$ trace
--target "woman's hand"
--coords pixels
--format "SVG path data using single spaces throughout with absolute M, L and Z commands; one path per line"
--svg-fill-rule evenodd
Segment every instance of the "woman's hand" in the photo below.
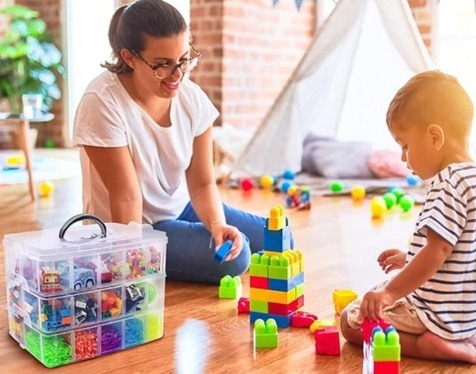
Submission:
M 386 274 L 393 270 L 400 269 L 404 267 L 406 259 L 406 253 L 400 250 L 396 249 L 389 249 L 382 252 L 379 256 L 377 260 L 379 264 L 382 269 Z
M 215 243 L 216 248 L 220 247 L 226 240 L 232 240 L 233 242 L 229 255 L 225 259 L 225 261 L 230 261 L 237 257 L 241 251 L 243 247 L 243 237 L 239 230 L 236 227 L 221 223 L 216 223 L 211 225 L 211 234 Z

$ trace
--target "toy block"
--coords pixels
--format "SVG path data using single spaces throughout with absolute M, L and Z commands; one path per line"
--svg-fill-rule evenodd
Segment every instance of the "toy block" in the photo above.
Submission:
M 346 306 L 352 302 L 352 301 L 356 300 L 358 296 L 356 292 L 350 289 L 337 289 L 333 291 L 333 300 L 335 308 L 336 313 L 340 315 Z
M 336 356 L 340 355 L 340 348 L 339 333 L 336 326 L 331 326 L 316 330 L 314 334 L 315 338 L 315 342 L 316 354 L 323 355 L 327 355 Z
M 238 300 L 237 307 L 238 313 L 242 313 L 249 314 L 250 310 L 250 302 L 249 298 L 242 297 Z
M 381 327 L 384 332 L 388 327 L 392 325 L 388 323 L 383 320 L 380 319 L 376 321 L 370 321 L 369 319 L 365 318 L 362 324 L 361 325 L 361 329 L 363 341 L 369 344 L 370 344 L 373 333 L 374 328 L 377 327 Z
M 233 244 L 233 241 L 229 240 L 227 240 L 217 249 L 214 255 L 214 257 L 215 261 L 219 263 L 223 263 L 230 252 Z
M 380 362 L 374 362 L 373 373 L 374 374 L 399 374 L 400 372 L 400 361 L 394 361 L 388 362 L 382 361 Z
M 242 288 L 241 279 L 239 276 L 231 277 L 229 274 L 220 279 L 219 298 L 236 299 L 242 297 Z
M 250 300 L 250 312 L 254 312 L 263 313 L 267 314 L 269 312 L 268 307 L 268 303 L 267 301 L 263 301 L 255 300 L 251 299 L 253 300 Z
M 266 289 L 270 289 L 269 284 L 269 278 L 266 277 L 250 276 L 250 287 L 257 288 Z
M 254 339 L 254 348 L 278 348 L 278 334 L 276 321 L 270 318 L 268 318 L 265 323 L 263 319 L 257 319 L 254 323 L 254 329 L 253 333 Z
M 278 291 L 288 291 L 304 283 L 304 273 L 301 273 L 287 280 L 279 279 L 269 278 L 268 287 L 268 289 Z
M 285 316 L 295 312 L 304 305 L 304 296 L 301 296 L 301 297 L 288 304 L 284 304 L 269 302 L 268 305 L 268 313 L 278 315 L 283 315 Z
M 281 205 L 277 205 L 270 210 L 270 213 L 269 217 L 267 221 L 267 226 L 268 230 L 276 231 L 281 229 L 285 227 L 287 223 L 286 217 L 284 213 L 284 209 Z
M 262 255 L 255 253 L 251 256 L 251 262 L 249 272 L 249 274 L 253 276 L 264 277 L 268 277 L 269 275 L 269 269 L 270 257 L 264 254 Z
M 291 230 L 289 225 L 287 225 L 280 230 L 272 231 L 265 228 L 264 233 L 264 250 L 269 251 L 279 252 L 283 252 L 286 250 L 291 249 Z
M 384 333 L 381 329 L 375 328 L 372 339 L 372 349 L 373 359 L 374 363 L 380 361 L 400 361 L 401 353 L 401 349 L 399 341 L 399 336 L 396 330 L 392 327 L 388 327 Z
M 319 318 L 315 315 L 307 312 L 297 311 L 299 312 L 294 313 L 292 318 L 291 319 L 291 326 L 296 327 L 310 327 L 312 323 L 318 319 Z
M 298 298 L 304 294 L 304 283 L 300 284 L 295 287 L 295 294 L 296 298 Z
M 323 329 L 326 327 L 337 326 L 336 320 L 334 319 L 318 319 L 311 324 L 310 329 L 311 333 L 313 333 L 314 334 L 316 330 Z
M 268 269 L 269 273 L 268 277 L 270 278 L 286 280 L 291 278 L 291 271 L 289 259 L 287 256 L 283 256 L 279 257 L 274 255 L 270 260 L 270 264 Z
M 250 288 L 250 300 L 256 300 L 272 302 L 284 304 L 288 304 L 296 299 L 294 290 L 290 290 L 289 292 L 274 291 L 254 288 Z
M 274 319 L 276 323 L 279 328 L 286 328 L 290 326 L 291 322 L 292 314 L 285 316 L 276 315 L 268 313 L 262 313 L 250 311 L 250 322 L 252 323 L 259 319 L 265 319 L 270 318 Z

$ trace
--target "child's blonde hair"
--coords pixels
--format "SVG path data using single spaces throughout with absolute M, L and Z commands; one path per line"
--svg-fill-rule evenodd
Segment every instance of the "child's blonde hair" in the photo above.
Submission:
M 431 124 L 436 124 L 440 126 L 447 132 L 460 139 L 469 139 L 473 114 L 473 105 L 469 96 L 455 77 L 435 70 L 421 73 L 412 78 L 396 93 L 389 106 L 386 119 L 389 130 L 397 124 L 405 128 L 409 126 L 427 126 Z

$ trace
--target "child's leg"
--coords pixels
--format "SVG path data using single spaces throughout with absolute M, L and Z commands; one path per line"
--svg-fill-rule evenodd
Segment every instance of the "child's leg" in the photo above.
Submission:
M 424 359 L 452 361 L 462 361 L 476 364 L 476 336 L 462 341 L 452 341 L 446 340 L 436 335 L 429 331 L 424 332 L 421 334 L 414 334 L 398 330 L 402 354 L 402 355 L 412 357 Z M 349 324 L 347 307 L 342 313 L 340 320 L 341 332 L 345 339 L 352 343 L 359 345 L 363 345 L 362 335 L 361 330 L 353 327 Z
M 199 222 L 190 222 L 179 220 L 168 220 L 154 224 L 155 229 L 163 231 L 167 234 L 168 240 L 166 254 L 166 272 L 168 280 L 173 280 L 195 282 L 213 283 L 217 284 L 224 275 L 240 275 L 248 269 L 251 255 L 248 238 L 243 234 L 243 248 L 237 258 L 219 264 L 214 259 L 215 249 L 214 244 L 210 245 L 211 236 L 203 224 Z

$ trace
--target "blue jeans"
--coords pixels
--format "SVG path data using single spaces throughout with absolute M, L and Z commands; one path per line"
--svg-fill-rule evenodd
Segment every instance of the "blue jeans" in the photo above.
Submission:
M 166 272 L 168 280 L 214 283 L 218 284 L 221 278 L 226 275 L 241 275 L 249 268 L 251 253 L 255 253 L 263 249 L 265 218 L 261 217 L 224 205 L 223 206 L 227 223 L 238 228 L 243 236 L 243 248 L 238 257 L 231 261 L 227 261 L 219 264 L 214 260 L 215 246 L 211 241 L 211 234 L 200 221 L 190 202 L 177 219 L 158 222 L 153 225 L 154 229 L 163 231 L 167 234 L 168 240 L 166 256 Z

